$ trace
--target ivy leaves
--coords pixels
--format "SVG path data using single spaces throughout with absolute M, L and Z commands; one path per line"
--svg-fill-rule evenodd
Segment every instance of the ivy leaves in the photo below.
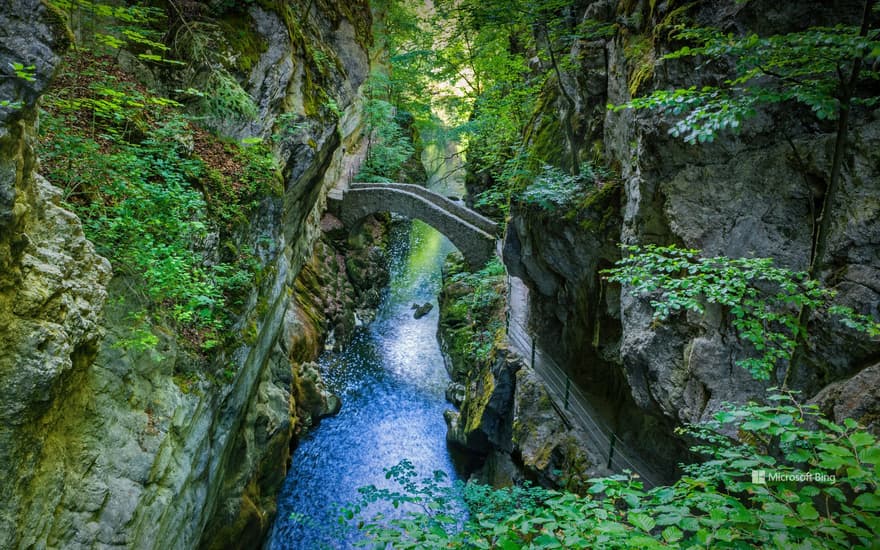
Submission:
M 615 268 L 603 271 L 610 281 L 631 286 L 637 295 L 650 296 L 655 320 L 662 321 L 679 312 L 686 311 L 704 313 L 706 304 L 719 304 L 729 312 L 732 324 L 741 339 L 749 343 L 756 354 L 737 362 L 757 379 L 767 380 L 777 365 L 792 359 L 799 338 L 805 336 L 806 327 L 799 324 L 800 309 L 823 310 L 839 317 L 847 327 L 864 332 L 873 337 L 880 335 L 880 325 L 870 317 L 858 314 L 848 307 L 829 305 L 835 294 L 805 273 L 775 267 L 770 258 L 700 258 L 698 250 L 650 245 L 623 247 L 631 254 L 618 261 Z

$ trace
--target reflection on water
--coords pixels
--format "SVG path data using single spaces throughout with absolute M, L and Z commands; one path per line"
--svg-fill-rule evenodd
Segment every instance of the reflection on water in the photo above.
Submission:
M 293 456 L 291 469 L 278 500 L 278 514 L 266 546 L 270 550 L 290 549 L 349 548 L 358 534 L 344 531 L 337 523 L 337 507 L 357 500 L 359 486 L 391 487 L 382 470 L 408 458 L 424 476 L 435 470 L 455 472 L 446 445 L 443 412 L 447 405 L 443 394 L 448 380 L 436 338 L 438 311 L 436 305 L 428 315 L 414 320 L 411 304 L 435 300 L 440 286 L 440 268 L 445 257 L 453 248 L 446 238 L 425 224 L 415 220 L 410 230 L 407 224 L 397 224 L 392 235 L 392 255 L 391 284 L 374 323 L 357 333 L 349 346 L 341 353 L 324 355 L 319 362 L 328 386 L 342 398 L 343 407 L 337 416 L 322 420 L 319 426 L 300 443 Z

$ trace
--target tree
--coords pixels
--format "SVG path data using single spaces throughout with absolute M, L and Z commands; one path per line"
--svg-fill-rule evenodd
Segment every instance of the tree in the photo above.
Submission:
M 511 67 L 504 62 L 513 59 L 518 65 L 512 73 L 519 73 L 519 82 L 529 73 L 525 53 L 530 50 L 544 55 L 551 68 L 557 90 L 566 107 L 566 114 L 560 116 L 569 157 L 568 161 L 570 173 L 576 176 L 580 167 L 578 157 L 580 145 L 571 120 L 576 107 L 575 101 L 567 87 L 564 74 L 565 64 L 559 54 L 569 47 L 576 35 L 572 17 L 567 16 L 572 8 L 569 0 L 514 1 L 485 0 L 475 1 L 453 2 L 446 12 L 454 16 L 460 28 L 459 34 L 464 45 L 457 57 L 464 59 L 472 73 L 472 89 L 476 96 L 485 96 L 492 86 L 503 82 L 508 88 L 513 83 Z M 464 71 L 458 69 L 458 75 L 467 75 Z M 525 125 L 523 120 L 519 130 Z
M 802 31 L 764 37 L 751 33 L 744 36 L 722 33 L 719 29 L 679 27 L 676 38 L 692 43 L 666 55 L 666 59 L 693 57 L 709 61 L 728 60 L 734 61 L 734 74 L 721 86 L 692 87 L 685 89 L 661 90 L 613 108 L 655 109 L 676 117 L 669 132 L 691 143 L 711 142 L 720 131 L 739 129 L 745 120 L 756 114 L 761 107 L 789 103 L 805 104 L 819 120 L 835 121 L 833 154 L 821 206 L 815 210 L 808 273 L 809 278 L 816 279 L 827 265 L 827 251 L 831 220 L 840 186 L 841 170 L 847 151 L 852 109 L 861 106 L 875 106 L 880 100 L 876 87 L 880 77 L 875 61 L 880 55 L 880 30 L 877 26 L 877 0 L 864 0 L 858 25 L 839 24 L 831 27 L 811 27 Z M 803 304 L 797 320 L 801 328 L 798 348 L 785 378 L 787 382 L 806 348 L 805 333 L 811 310 L 810 304 Z

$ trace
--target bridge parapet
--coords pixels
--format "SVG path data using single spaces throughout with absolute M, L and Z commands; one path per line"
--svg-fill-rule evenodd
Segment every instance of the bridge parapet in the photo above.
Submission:
M 369 214 L 390 211 L 424 221 L 445 235 L 461 252 L 472 271 L 479 269 L 495 254 L 495 235 L 497 225 L 463 206 L 422 187 L 408 184 L 353 184 L 340 194 L 328 196 L 328 205 L 346 226 L 352 227 Z
M 350 184 L 350 189 L 367 189 L 381 187 L 400 190 L 418 195 L 441 207 L 478 228 L 491 235 L 497 235 L 498 229 L 498 224 L 469 208 L 459 201 L 453 200 L 430 190 L 420 185 L 401 183 L 360 183 L 356 182 Z

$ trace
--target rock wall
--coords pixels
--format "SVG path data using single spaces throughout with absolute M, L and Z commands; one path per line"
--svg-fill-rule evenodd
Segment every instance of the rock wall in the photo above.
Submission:
M 704 250 L 707 255 L 773 257 L 778 265 L 797 270 L 808 268 L 815 222 L 814 211 L 829 175 L 834 126 L 814 121 L 810 114 L 788 105 L 763 111 L 737 134 L 722 134 L 711 144 L 689 145 L 668 134 L 669 120 L 648 111 L 608 111 L 600 106 L 627 103 L 635 86 L 638 93 L 717 82 L 726 78 L 726 66 L 701 65 L 697 72 L 694 59 L 660 60 L 663 54 L 675 48 L 657 27 L 679 17 L 732 32 L 783 33 L 803 26 L 857 20 L 861 2 L 843 2 L 832 10 L 825 3 L 719 2 L 697 4 L 675 14 L 675 3 L 594 1 L 581 3 L 583 16 L 618 25 L 614 38 L 575 43 L 569 57 L 578 67 L 565 82 L 578 104 L 572 114 L 560 102 L 546 101 L 526 135 L 538 141 L 543 126 L 569 115 L 584 147 L 579 158 L 594 159 L 598 139 L 605 163 L 620 171 L 618 198 L 596 191 L 596 199 L 574 220 L 550 216 L 526 204 L 513 204 L 505 244 L 505 264 L 531 288 L 530 318 L 539 341 L 606 413 L 609 424 L 618 426 L 627 442 L 670 468 L 683 457 L 683 444 L 671 437 L 673 425 L 709 419 L 723 402 L 762 398 L 767 387 L 781 384 L 783 372 L 768 383 L 759 383 L 734 363 L 745 353 L 721 312 L 710 310 L 708 316 L 680 315 L 662 324 L 654 323 L 648 302 L 617 286 L 604 284 L 598 272 L 620 257 L 615 244 L 671 243 Z M 832 220 L 827 267 L 820 275 L 824 283 L 838 291 L 837 302 L 880 317 L 880 256 L 878 122 L 876 111 L 858 110 L 853 117 L 850 147 Z M 880 349 L 877 342 L 848 333 L 826 318 L 811 319 L 814 346 L 790 382 L 809 397 L 840 378 L 870 379 L 871 373 L 857 374 L 876 362 Z M 869 419 L 877 416 L 876 399 L 861 394 L 867 389 L 854 383 L 836 385 L 822 394 L 827 410 L 853 410 Z M 548 150 L 549 161 L 565 165 L 566 154 Z M 846 408 L 854 400 L 863 405 Z
M 59 192 L 35 172 L 36 158 L 34 150 L 37 99 L 47 86 L 69 40 L 64 29 L 40 1 L 20 1 L 13 10 L 7 2 L 0 11 L 0 60 L 5 68 L 15 62 L 36 67 L 33 82 L 5 77 L 0 82 L 0 98 L 14 103 L 0 108 L 0 389 L 0 467 L 4 472 L 0 495 L 4 503 L 0 516 L 0 546 L 10 548 L 20 539 L 19 514 L 27 511 L 36 497 L 28 490 L 41 474 L 41 454 L 60 451 L 44 434 L 55 429 L 45 418 L 58 401 L 66 399 L 70 386 L 95 357 L 103 335 L 100 312 L 107 296 L 106 285 L 110 276 L 110 264 L 95 253 L 75 215 L 59 206 Z M 36 537 L 46 530 L 44 526 L 34 525 Z
M 504 341 L 506 284 L 504 275 L 484 272 L 470 274 L 458 253 L 450 255 L 444 265 L 442 289 L 438 300 L 440 309 L 438 336 L 451 381 L 445 395 L 458 410 L 447 410 L 444 415 L 447 425 L 447 441 L 473 457 L 465 466 L 474 466 L 477 480 L 498 487 L 528 479 L 549 486 L 564 486 L 574 490 L 585 488 L 582 484 L 588 476 L 607 474 L 597 453 L 589 449 L 587 436 L 578 427 L 569 425 L 557 412 L 543 384 L 524 358 L 513 352 Z M 488 348 L 474 350 L 473 342 L 484 342 Z
M 256 548 L 274 513 L 274 494 L 284 478 L 291 440 L 306 416 L 321 415 L 320 385 L 305 364 L 321 349 L 322 337 L 306 335 L 293 306 L 297 276 L 323 231 L 320 223 L 328 189 L 349 172 L 361 149 L 357 89 L 368 73 L 369 11 L 366 3 L 256 3 L 237 15 L 241 30 L 261 38 L 267 47 L 250 52 L 251 62 L 230 68 L 260 111 L 254 122 L 231 121 L 216 128 L 234 136 L 270 138 L 287 112 L 303 120 L 303 130 L 280 139 L 276 151 L 284 167 L 284 196 L 263 198 L 246 226 L 237 229 L 236 243 L 257 250 L 262 273 L 233 329 L 240 344 L 197 359 L 179 345 L 178 336 L 157 326 L 151 329 L 159 344 L 143 352 L 119 345 L 138 330 L 121 298 L 137 303 L 138 295 L 120 275 L 112 278 L 109 263 L 95 254 L 76 217 L 59 206 L 59 193 L 37 174 L 32 143 L 36 113 L 34 105 L 69 42 L 62 21 L 41 2 L 28 0 L 2 5 L 0 52 L 4 68 L 11 62 L 37 65 L 37 80 L 2 79 L 2 98 L 22 99 L 23 106 L 0 109 L 0 266 L 0 380 L 3 390 L 0 429 L 0 464 L 6 473 L 0 483 L 0 547 L 129 548 Z M 175 86 L 125 56 L 119 60 L 158 85 Z M 320 48 L 329 63 L 321 65 L 313 49 Z M 292 17 L 311 8 L 305 24 Z M 332 98 L 339 113 L 319 99 Z

